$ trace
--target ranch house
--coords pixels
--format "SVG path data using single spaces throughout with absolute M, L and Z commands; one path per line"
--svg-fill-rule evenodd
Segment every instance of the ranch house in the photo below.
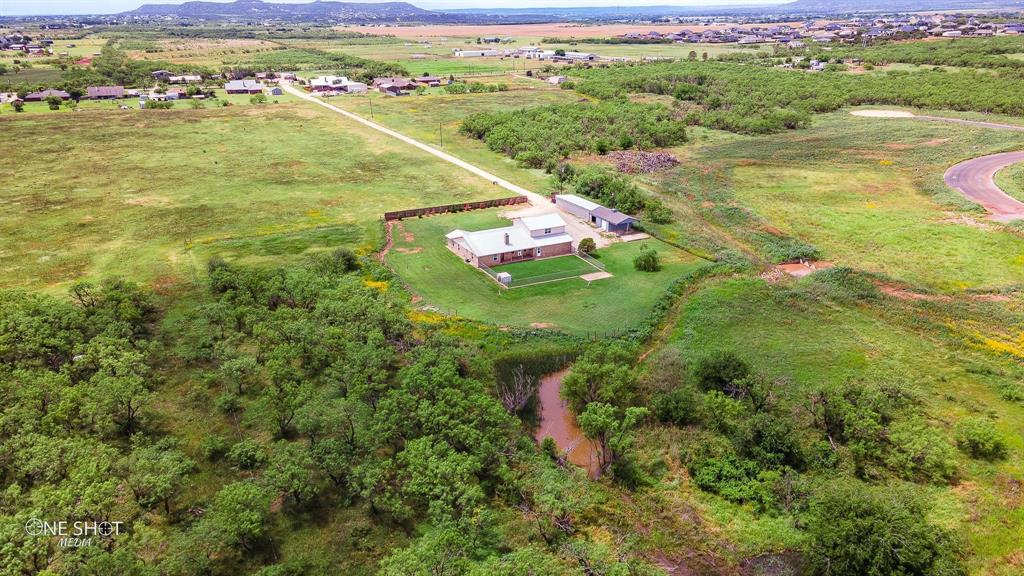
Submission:
M 478 267 L 482 266 L 494 266 L 514 262 L 566 255 L 573 253 L 572 238 L 566 231 L 566 222 L 557 213 L 538 216 L 519 218 L 511 226 L 473 232 L 456 229 L 446 235 L 446 245 L 466 262 Z
M 632 225 L 638 221 L 634 217 L 573 194 L 560 194 L 555 197 L 555 204 L 562 210 L 578 217 L 604 231 L 619 234 L 629 233 L 632 229 Z

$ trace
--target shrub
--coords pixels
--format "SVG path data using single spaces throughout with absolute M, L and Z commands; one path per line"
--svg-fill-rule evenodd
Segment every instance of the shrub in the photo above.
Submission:
M 700 418 L 702 400 L 696 391 L 689 387 L 683 386 L 668 392 L 655 395 L 651 401 L 652 412 L 658 420 L 664 423 L 681 426 L 698 422 Z
M 923 500 L 906 487 L 886 487 L 874 488 L 855 482 L 823 483 L 823 491 L 811 500 L 807 529 L 810 540 L 806 556 L 812 574 L 827 574 L 831 576 L 846 576 L 912 574 L 943 576 L 959 576 L 967 574 L 960 560 L 961 545 L 950 531 L 927 522 L 927 510 Z
M 889 429 L 889 449 L 885 459 L 887 467 L 904 479 L 940 483 L 948 482 L 956 473 L 956 465 L 953 447 L 946 440 L 939 431 L 919 420 L 896 422 Z
M 59 110 L 62 103 L 63 102 L 61 98 L 56 96 L 48 96 L 45 100 L 50 110 Z
M 266 462 L 267 456 L 262 446 L 254 440 L 250 439 L 245 439 L 233 445 L 227 454 L 228 460 L 237 467 L 248 470 L 256 468 Z
M 587 237 L 580 240 L 577 249 L 579 253 L 585 254 L 589 254 L 593 253 L 596 249 L 596 243 L 591 237 Z
M 982 417 L 971 417 L 961 420 L 956 426 L 956 442 L 959 448 L 974 458 L 989 460 L 998 460 L 1006 457 L 1007 449 L 1005 441 L 999 434 L 992 421 Z
M 236 394 L 230 392 L 219 395 L 215 400 L 215 405 L 217 410 L 225 414 L 234 414 L 240 412 L 242 408 L 241 401 L 237 394 Z
M 204 458 L 210 461 L 215 461 L 220 459 L 228 450 L 228 444 L 226 439 L 222 436 L 210 434 L 204 437 L 200 445 L 200 452 Z
M 735 383 L 748 378 L 751 374 L 751 369 L 748 363 L 733 352 L 729 351 L 717 351 L 699 359 L 693 368 L 692 374 L 699 387 L 704 390 L 717 390 L 736 396 Z
M 758 413 L 751 418 L 747 436 L 743 440 L 744 450 L 754 459 L 765 466 L 772 467 L 787 466 L 797 469 L 803 468 L 804 456 L 791 420 L 768 413 Z
M 730 501 L 741 503 L 751 502 L 763 509 L 768 508 L 774 500 L 772 487 L 778 475 L 761 470 L 754 461 L 742 459 L 733 455 L 728 455 L 723 457 L 699 459 L 689 468 L 694 482 L 702 490 L 717 494 Z
M 255 105 L 256 104 L 265 104 L 268 100 L 266 95 L 262 94 L 255 94 L 250 99 L 250 103 Z
M 660 270 L 662 266 L 657 251 L 643 244 L 639 253 L 634 259 L 633 263 L 636 270 L 646 272 L 656 272 Z
M 24 102 L 20 100 L 16 100 L 12 102 L 12 106 L 15 112 L 23 112 L 24 110 Z

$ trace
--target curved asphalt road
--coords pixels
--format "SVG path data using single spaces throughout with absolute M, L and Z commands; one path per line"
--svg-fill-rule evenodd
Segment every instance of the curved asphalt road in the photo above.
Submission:
M 991 218 L 998 221 L 1006 222 L 1024 218 L 1024 203 L 1011 197 L 1001 190 L 994 182 L 995 173 L 1010 165 L 1024 161 L 1024 152 L 1009 152 L 979 157 L 959 163 L 948 169 L 944 175 L 944 180 L 947 185 L 957 190 L 970 200 L 979 204 L 991 213 Z M 927 115 L 910 114 L 894 117 L 960 124 L 997 130 L 1024 131 L 1024 126 Z M 874 111 L 869 111 L 863 115 L 868 116 Z
M 994 174 L 1007 166 L 1024 161 L 1024 150 L 990 155 L 972 159 L 956 164 L 946 171 L 944 178 L 947 185 L 961 192 L 969 199 L 981 205 L 992 214 L 992 219 L 1005 222 L 1018 219 L 1024 219 L 1024 203 L 1011 197 L 1001 190 L 994 182 Z

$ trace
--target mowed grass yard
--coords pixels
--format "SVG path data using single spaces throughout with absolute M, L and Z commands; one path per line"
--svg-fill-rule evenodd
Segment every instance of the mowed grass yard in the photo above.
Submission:
M 512 289 L 502 289 L 483 272 L 465 263 L 445 246 L 444 235 L 454 229 L 477 230 L 510 225 L 508 220 L 500 217 L 500 210 L 493 209 L 401 221 L 394 229 L 394 245 L 386 260 L 414 293 L 422 299 L 421 305 L 430 305 L 465 318 L 507 326 L 549 328 L 577 334 L 614 332 L 629 328 L 642 320 L 673 280 L 702 265 L 702 261 L 657 241 L 646 241 L 647 245 L 659 251 L 664 267 L 657 273 L 645 273 L 634 270 L 632 260 L 641 248 L 641 242 L 621 243 L 598 250 L 599 259 L 614 277 L 588 283 L 578 278 Z
M 683 166 L 646 179 L 647 183 L 686 210 L 715 214 L 736 226 L 738 207 L 750 209 L 755 217 L 743 225 L 756 230 L 776 229 L 819 248 L 824 259 L 881 274 L 928 289 L 953 293 L 967 289 L 986 290 L 1012 289 L 1024 283 L 1024 240 L 1018 230 L 988 221 L 980 208 L 943 184 L 942 175 L 949 166 L 968 158 L 1024 147 L 1024 136 L 1018 133 L 915 120 L 895 120 L 854 117 L 844 111 L 816 117 L 810 129 L 763 136 L 710 139 L 690 152 Z
M 967 415 L 991 415 L 1012 452 L 1008 459 L 993 463 L 970 459 L 958 451 L 959 482 L 952 486 L 925 487 L 935 504 L 934 520 L 958 529 L 972 551 L 971 574 L 1016 575 L 1010 558 L 1019 549 L 1024 517 L 1024 506 L 1005 504 L 1014 498 L 1012 479 L 1024 475 L 1024 461 L 1019 456 L 1024 450 L 1024 405 L 1000 398 L 999 385 L 1018 383 L 1024 372 L 1010 357 L 968 346 L 925 329 L 926 322 L 908 323 L 910 317 L 940 319 L 948 312 L 961 317 L 995 315 L 990 304 L 978 304 L 972 312 L 957 304 L 948 311 L 930 304 L 904 310 L 909 304 L 883 300 L 869 305 L 844 303 L 825 296 L 828 292 L 809 278 L 787 285 L 769 285 L 759 278 L 733 278 L 706 282 L 685 301 L 666 347 L 677 349 L 684 358 L 693 359 L 717 350 L 733 350 L 764 374 L 780 382 L 779 395 L 784 402 L 800 405 L 813 387 L 855 379 L 904 382 L 916 389 L 929 420 L 952 438 L 954 422 Z M 776 549 L 788 537 L 788 529 L 775 530 L 775 519 L 749 517 L 747 512 L 716 497 L 699 493 L 731 536 L 739 536 L 757 551 Z
M 248 262 L 274 264 L 312 252 L 346 245 L 367 252 L 380 243 L 380 215 L 387 210 L 503 196 L 490 183 L 455 169 L 422 152 L 337 115 L 303 103 L 277 105 L 125 112 L 86 111 L 75 113 L 73 122 L 63 113 L 0 115 L 0 128 L 8 143 L 0 176 L 0 286 L 59 290 L 76 279 L 123 275 L 137 280 L 173 284 L 202 273 L 206 258 L 218 254 Z

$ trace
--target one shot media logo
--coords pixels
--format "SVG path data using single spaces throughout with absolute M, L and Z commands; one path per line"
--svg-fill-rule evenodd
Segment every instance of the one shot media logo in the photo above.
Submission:
M 95 545 L 100 538 L 109 538 L 119 535 L 122 529 L 123 522 L 117 521 L 64 521 L 45 521 L 40 519 L 32 518 L 25 523 L 25 533 L 31 537 L 58 537 L 58 547 L 83 547 Z

